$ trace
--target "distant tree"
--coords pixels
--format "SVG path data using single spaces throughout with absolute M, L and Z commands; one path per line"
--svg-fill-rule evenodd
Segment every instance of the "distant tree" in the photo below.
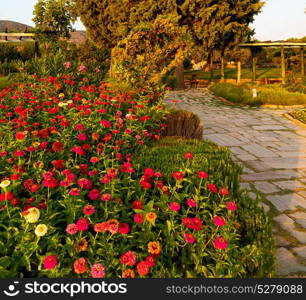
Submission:
M 35 24 L 35 31 L 39 39 L 45 41 L 55 41 L 62 37 L 65 38 L 69 38 L 72 30 L 72 23 L 71 4 L 71 0 L 38 0 L 37 4 L 35 5 L 33 15 L 34 15 L 33 20 Z

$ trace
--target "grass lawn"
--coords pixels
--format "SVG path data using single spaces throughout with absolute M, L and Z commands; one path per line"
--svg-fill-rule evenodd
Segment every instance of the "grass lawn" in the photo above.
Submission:
M 257 79 L 268 77 L 266 78 L 280 78 L 281 76 L 281 72 L 280 68 L 258 68 L 257 71 Z M 197 71 L 193 70 L 187 70 L 186 69 L 185 74 L 187 80 L 190 80 L 192 75 L 195 74 L 197 75 L 197 79 L 202 80 L 206 80 L 210 79 L 210 72 L 205 72 L 201 70 Z M 226 69 L 225 72 L 225 78 L 230 79 L 236 79 L 237 77 L 237 70 L 235 69 Z M 244 79 L 251 79 L 252 77 L 252 73 L 251 69 L 247 69 L 243 68 L 242 71 L 241 78 Z M 221 77 L 220 70 L 214 70 L 214 79 L 220 79 Z
M 0 77 L 0 89 L 1 89 L 9 85 L 8 78 L 7 76 L 3 77 Z

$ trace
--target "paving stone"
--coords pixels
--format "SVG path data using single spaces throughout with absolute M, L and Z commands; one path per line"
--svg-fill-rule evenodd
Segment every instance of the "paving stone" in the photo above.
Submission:
M 301 247 L 297 247 L 293 248 L 293 251 L 300 256 L 306 259 L 306 246 L 299 246 Z
M 253 129 L 256 130 L 260 131 L 263 130 L 268 130 L 266 131 L 275 130 L 285 130 L 289 129 L 285 127 L 280 125 L 261 125 L 259 126 L 253 126 Z
M 281 227 L 287 225 L 285 226 L 294 225 L 294 221 L 291 218 L 284 214 L 282 214 L 278 216 L 273 218 Z
M 303 191 L 299 191 L 298 194 L 304 198 L 306 199 L 306 191 L 305 190 Z
M 288 275 L 293 273 L 304 272 L 306 271 L 306 267 L 298 263 L 296 258 L 294 256 L 290 251 L 283 247 L 277 249 L 276 253 L 277 263 L 277 274 L 280 275 Z
M 251 190 L 251 187 L 249 183 L 241 183 L 240 186 L 245 189 L 247 190 Z
M 257 144 L 253 143 L 254 144 L 247 145 L 243 145 L 242 148 L 249 152 L 257 157 L 263 158 L 270 157 L 268 158 L 278 157 L 278 154 L 261 146 Z
M 250 161 L 258 159 L 254 156 L 250 154 L 243 154 L 241 155 L 237 155 L 237 157 L 239 160 L 244 162 L 245 161 Z
M 268 196 L 267 199 L 269 201 L 275 206 L 278 211 L 283 212 L 287 210 L 294 210 L 298 208 L 298 207 L 302 207 L 306 209 L 306 200 L 302 197 L 295 193 L 291 193 L 291 194 L 280 195 L 276 195 Z
M 234 154 L 239 155 L 245 155 L 249 154 L 249 153 L 239 147 L 230 147 L 230 151 Z
M 289 151 L 281 152 L 281 151 L 277 153 L 282 157 L 289 158 L 293 157 L 291 158 L 305 158 L 306 156 L 306 152 L 297 151 L 293 152 L 294 151 Z
M 250 182 L 257 181 L 277 180 L 278 179 L 292 179 L 297 178 L 299 177 L 299 173 L 297 171 L 291 170 L 285 170 L 283 171 L 271 171 L 261 172 L 250 174 L 245 174 L 241 176 L 242 181 Z
M 277 245 L 281 247 L 285 247 L 289 245 L 290 243 L 284 238 L 278 235 L 275 236 L 276 244 Z
M 306 219 L 306 213 L 304 212 L 297 212 L 290 214 L 290 218 L 291 217 L 295 219 Z
M 306 188 L 306 185 L 305 185 L 299 181 L 295 180 L 291 180 L 289 181 L 278 181 L 272 182 L 276 185 L 283 190 L 293 190 Z
M 306 168 L 306 158 L 291 158 L 293 157 L 287 158 L 272 158 L 272 157 L 268 159 L 262 159 L 263 162 L 271 168 L 276 169 L 293 169 Z
M 259 182 L 255 182 L 254 184 L 256 189 L 261 192 L 265 194 L 271 194 L 279 191 L 279 188 L 278 188 L 274 185 L 268 182 L 261 181 Z
M 296 220 L 297 223 L 305 229 L 306 229 L 306 219 L 300 219 Z
M 205 135 L 205 138 L 212 141 L 221 146 L 239 146 L 245 143 L 235 138 L 228 135 L 219 133 L 220 134 L 215 134 Z

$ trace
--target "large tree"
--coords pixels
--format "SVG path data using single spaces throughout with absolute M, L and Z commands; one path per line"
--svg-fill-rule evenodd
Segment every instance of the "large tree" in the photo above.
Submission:
M 186 27 L 188 33 L 192 38 L 192 43 L 188 43 L 191 49 L 197 49 L 201 48 L 209 53 L 217 49 L 223 52 L 229 47 L 232 47 L 250 34 L 249 24 L 253 21 L 253 17 L 260 12 L 263 2 L 259 0 L 152 0 L 72 0 L 75 4 L 77 14 L 85 25 L 90 39 L 99 46 L 114 48 L 121 41 L 130 35 L 140 23 L 153 23 L 160 15 L 173 17 L 177 18 L 177 26 L 182 27 Z M 183 57 L 180 62 L 182 64 Z

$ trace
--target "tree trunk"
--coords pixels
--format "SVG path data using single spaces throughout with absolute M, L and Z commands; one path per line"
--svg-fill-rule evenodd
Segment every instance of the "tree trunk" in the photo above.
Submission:
M 224 53 L 221 53 L 221 82 L 224 82 L 225 78 L 225 64 L 224 57 Z
M 179 63 L 175 70 L 175 74 L 177 81 L 176 83 L 177 89 L 183 89 L 185 88 L 184 77 L 184 66 L 183 61 Z
M 214 77 L 214 68 L 213 70 L 214 65 L 213 54 L 212 52 L 209 56 L 210 72 L 210 82 L 212 82 Z
M 112 49 L 111 51 L 110 62 L 109 72 L 109 76 L 110 78 L 114 78 L 113 66 L 114 64 L 114 58 L 112 53 Z

